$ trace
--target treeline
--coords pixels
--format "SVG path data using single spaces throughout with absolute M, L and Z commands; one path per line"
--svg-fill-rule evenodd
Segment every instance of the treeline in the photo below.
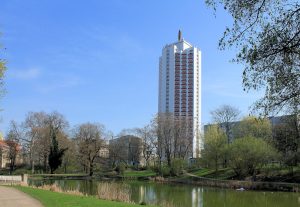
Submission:
M 244 178 L 248 176 L 255 178 L 262 168 L 268 165 L 277 165 L 289 168 L 291 173 L 293 173 L 293 167 L 297 166 L 300 160 L 300 142 L 299 123 L 296 115 L 284 116 L 276 119 L 276 123 L 272 125 L 268 118 L 260 118 L 252 116 L 247 117 L 238 122 L 232 120 L 237 118 L 238 113 L 231 117 L 229 112 L 233 111 L 237 112 L 237 110 L 233 108 L 226 112 L 225 108 L 223 107 L 212 113 L 215 123 L 208 126 L 206 128 L 204 136 L 204 147 L 201 160 L 203 166 L 214 169 L 217 171 L 220 167 L 225 168 L 229 167 L 233 169 L 237 178 Z M 223 119 L 219 117 L 227 117 L 227 120 Z M 217 111 L 222 111 L 221 116 Z
M 85 173 L 91 175 L 104 170 L 122 172 L 134 162 L 139 164 L 132 166 L 136 169 L 145 168 L 150 168 L 163 176 L 173 175 L 177 176 L 192 168 L 210 168 L 217 171 L 221 168 L 232 168 L 238 178 L 244 178 L 248 176 L 256 176 L 264 166 L 276 163 L 281 166 L 288 166 L 291 170 L 300 163 L 300 140 L 297 116 L 287 116 L 272 126 L 269 119 L 250 116 L 238 121 L 239 111 L 231 106 L 224 106 L 212 112 L 214 123 L 207 126 L 202 134 L 198 133 L 198 139 L 203 141 L 202 148 L 199 152 L 200 158 L 195 156 L 195 150 L 193 153 L 193 121 L 187 117 L 176 117 L 169 113 L 156 115 L 147 125 L 141 128 L 124 129 L 117 137 L 128 135 L 138 137 L 137 141 L 131 143 L 130 151 L 125 151 L 128 144 L 118 141 L 110 142 L 115 136 L 100 123 L 85 123 L 70 127 L 68 122 L 64 116 L 57 112 L 48 113 L 42 112 L 29 112 L 22 123 L 11 122 L 6 138 L 7 143 L 12 143 L 9 148 L 10 172 L 14 170 L 17 155 L 21 155 L 25 168 L 33 173 Z
M 70 129 L 69 123 L 63 115 L 57 112 L 48 113 L 42 112 L 29 112 L 22 123 L 16 123 L 15 121 L 11 121 L 9 130 L 6 136 L 6 140 L 11 143 L 15 143 L 15 147 L 9 147 L 8 155 L 14 155 L 8 157 L 10 161 L 10 170 L 12 173 L 17 158 L 22 159 L 26 168 L 31 170 L 31 173 L 53 173 L 57 171 L 65 173 L 70 172 L 84 172 L 93 175 L 97 158 L 101 149 L 105 147 L 105 140 L 109 133 L 103 125 L 95 123 L 84 123 Z
M 109 143 L 114 137 L 113 133 L 106 129 L 104 125 L 97 123 L 85 123 L 72 127 L 70 127 L 68 122 L 64 116 L 57 112 L 48 113 L 42 112 L 29 112 L 22 123 L 11 121 L 9 129 L 6 138 L 6 142 L 14 143 L 15 147 L 9 147 L 8 159 L 10 160 L 10 172 L 12 173 L 15 167 L 16 159 L 22 159 L 26 169 L 32 173 L 85 173 L 91 175 L 102 170 L 119 170 L 130 165 L 128 158 L 140 162 L 136 168 L 142 167 L 147 168 L 151 167 L 162 173 L 162 171 L 175 174 L 174 163 L 185 163 L 188 158 L 192 156 L 192 137 L 186 133 L 191 122 L 184 117 L 175 117 L 171 114 L 163 114 L 155 116 L 147 125 L 141 128 L 125 129 L 116 137 L 127 135 L 134 136 L 140 138 L 137 149 L 123 152 L 127 143 L 117 142 Z M 124 154 L 130 154 L 126 160 Z M 110 154 L 103 157 L 102 153 Z

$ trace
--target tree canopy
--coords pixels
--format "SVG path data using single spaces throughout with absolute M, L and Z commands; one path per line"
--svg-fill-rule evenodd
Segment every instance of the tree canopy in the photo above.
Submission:
M 253 116 L 249 116 L 242 119 L 238 124 L 234 126 L 233 130 L 234 138 L 240 138 L 248 136 L 250 136 L 263 139 L 266 141 L 271 141 L 272 135 L 272 130 L 270 121 L 266 118 L 258 118 Z
M 237 176 L 241 178 L 247 175 L 251 175 L 256 176 L 257 172 L 263 165 L 267 163 L 273 159 L 277 156 L 276 152 L 273 147 L 263 140 L 249 136 L 250 137 L 244 137 L 240 139 L 236 139 L 230 146 L 228 151 L 229 153 L 230 165 L 233 169 Z
M 0 96 L 3 95 L 4 91 L 3 84 L 4 86 L 4 78 L 5 72 L 7 68 L 6 67 L 6 63 L 5 59 L 2 58 L 2 54 L 1 54 L 4 50 L 3 51 L 3 47 L 0 43 Z M 1 32 L 0 34 L 1 36 Z
M 209 163 L 212 162 L 217 172 L 219 164 L 224 159 L 225 155 L 225 149 L 227 137 L 223 130 L 217 125 L 210 125 L 204 135 L 204 150 L 202 151 L 202 155 L 203 159 L 208 161 Z
M 227 27 L 222 37 L 219 42 L 219 47 L 223 49 L 235 47 L 239 50 L 234 60 L 238 63 L 242 63 L 245 67 L 243 73 L 243 84 L 244 90 L 248 91 L 252 89 L 257 90 L 261 89 L 265 90 L 265 95 L 255 103 L 254 109 L 263 109 L 261 113 L 266 114 L 270 112 L 277 112 L 283 109 L 287 109 L 295 113 L 299 113 L 300 97 L 300 4 L 298 0 L 247 0 L 243 1 L 237 0 L 206 0 L 207 4 L 217 10 L 219 5 L 223 5 L 225 10 L 234 18 L 232 27 Z

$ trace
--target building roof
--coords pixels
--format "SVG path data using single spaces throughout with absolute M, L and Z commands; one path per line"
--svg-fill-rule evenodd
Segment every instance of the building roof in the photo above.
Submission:
M 0 148 L 8 148 L 9 147 L 7 143 L 7 140 L 0 140 Z M 17 143 L 17 150 L 20 150 L 21 149 L 21 145 Z
M 7 143 L 3 140 L 0 140 L 0 147 L 7 147 Z

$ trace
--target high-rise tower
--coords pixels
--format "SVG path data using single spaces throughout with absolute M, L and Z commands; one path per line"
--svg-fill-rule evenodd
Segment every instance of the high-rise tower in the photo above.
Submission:
M 201 141 L 200 138 L 201 110 L 201 51 L 183 39 L 181 31 L 179 29 L 178 37 L 178 41 L 174 43 L 166 45 L 162 50 L 162 54 L 159 60 L 159 100 L 158 113 L 170 113 L 177 117 L 185 117 L 191 121 L 189 132 L 187 139 L 191 139 L 193 147 L 192 152 L 192 157 L 199 157 Z

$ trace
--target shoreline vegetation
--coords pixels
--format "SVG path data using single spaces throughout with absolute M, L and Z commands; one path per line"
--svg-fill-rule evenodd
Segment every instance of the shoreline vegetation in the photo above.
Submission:
M 278 174 L 268 175 L 266 174 L 257 176 L 255 181 L 250 178 L 243 180 L 238 180 L 233 177 L 234 173 L 229 169 L 222 169 L 217 172 L 212 170 L 206 169 L 201 169 L 183 173 L 182 175 L 176 176 L 161 176 L 151 170 L 142 170 L 138 171 L 134 170 L 126 171 L 121 175 L 113 172 L 102 173 L 98 175 L 92 176 L 87 175 L 83 174 L 42 174 L 30 175 L 30 179 L 43 179 L 47 180 L 64 179 L 69 179 L 88 180 L 92 179 L 107 180 L 135 180 L 148 181 L 168 183 L 175 183 L 182 184 L 203 186 L 224 188 L 237 189 L 242 188 L 246 190 L 262 190 L 273 191 L 296 192 L 300 192 L 300 185 L 297 181 L 300 176 L 300 170 L 297 168 L 294 172 L 294 177 L 297 182 L 290 182 L 286 181 L 285 177 L 289 177 L 284 174 L 288 172 L 278 172 Z

